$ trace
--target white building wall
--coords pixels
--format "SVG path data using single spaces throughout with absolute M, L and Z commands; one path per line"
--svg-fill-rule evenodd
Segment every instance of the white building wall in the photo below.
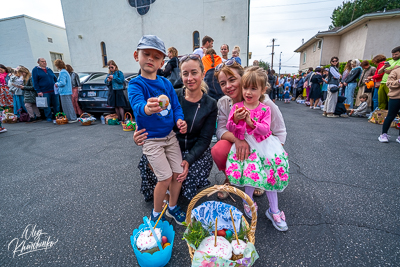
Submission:
M 157 0 L 152 4 L 148 13 L 142 16 L 137 13 L 136 8 L 130 6 L 127 0 L 61 0 L 62 4 L 73 68 L 77 71 L 106 71 L 102 63 L 100 42 L 105 42 L 108 60 L 113 59 L 122 71 L 129 72 L 139 71 L 139 65 L 133 60 L 133 53 L 142 35 L 147 34 L 153 34 L 158 36 L 164 41 L 166 48 L 173 46 L 177 48 L 180 56 L 193 52 L 193 32 L 197 30 L 200 34 L 200 41 L 207 34 L 214 39 L 214 48 L 218 54 L 222 44 L 227 43 L 231 49 L 236 45 L 241 46 L 241 58 L 244 66 L 247 61 L 248 0 L 199 0 L 193 1 L 181 0 L 169 1 Z M 225 21 L 221 20 L 221 16 L 225 16 Z M 82 36 L 81 40 L 78 35 Z
M 27 31 L 29 36 L 30 44 L 32 50 L 32 54 L 34 59 L 34 66 L 37 65 L 37 59 L 41 57 L 45 58 L 47 62 L 47 66 L 55 71 L 58 71 L 53 69 L 53 65 L 51 61 L 50 52 L 62 54 L 62 60 L 67 64 L 71 64 L 70 54 L 69 51 L 67 38 L 65 29 L 61 27 L 47 23 L 34 19 L 26 17 L 25 19 Z M 52 39 L 52 43 L 48 41 L 48 37 Z
M 8 18 L 0 20 L 0 30 L 1 34 L 0 43 L 0 64 L 10 67 L 16 67 L 19 65 L 27 66 L 28 67 L 32 66 L 33 57 L 24 17 L 21 17 L 15 18 Z
M 0 20 L 0 31 L 2 35 L 0 39 L 0 63 L 7 66 L 16 67 L 22 65 L 30 69 L 37 65 L 37 59 L 41 57 L 45 58 L 48 64 L 48 67 L 53 68 L 50 56 L 50 51 L 64 55 L 62 57 L 66 64 L 70 64 L 71 62 L 65 28 L 60 27 L 25 15 L 19 15 L 21 16 L 12 17 Z M 48 37 L 52 38 L 53 43 L 48 42 Z

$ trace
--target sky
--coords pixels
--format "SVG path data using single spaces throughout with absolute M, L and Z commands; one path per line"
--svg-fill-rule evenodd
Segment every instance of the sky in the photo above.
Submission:
M 272 38 L 276 39 L 275 44 L 280 46 L 275 46 L 274 69 L 278 72 L 279 59 L 280 55 L 282 64 L 281 73 L 295 73 L 298 68 L 300 54 L 293 51 L 302 44 L 302 39 L 306 41 L 312 37 L 319 31 L 327 30 L 331 22 L 330 17 L 334 8 L 342 4 L 343 0 L 278 0 L 251 0 L 250 9 L 250 47 L 249 52 L 252 52 L 251 64 L 255 59 L 271 62 L 271 56 L 272 48 L 267 46 L 272 44 Z M 60 0 L 22 0 L 4 1 L 0 12 L 0 18 L 12 17 L 23 14 L 60 26 L 65 27 L 61 4 Z

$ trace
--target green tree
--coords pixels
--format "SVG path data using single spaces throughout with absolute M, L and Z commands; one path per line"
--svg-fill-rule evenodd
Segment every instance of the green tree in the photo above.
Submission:
M 400 8 L 400 0 L 350 0 L 342 3 L 342 5 L 335 8 L 333 12 L 331 17 L 332 23 L 329 28 L 331 29 L 335 27 L 341 27 L 346 25 L 360 17 L 365 14 L 380 11 L 389 10 L 393 9 Z
M 262 69 L 266 70 L 270 69 L 270 63 L 262 60 L 260 58 L 259 63 L 259 67 L 264 68 Z

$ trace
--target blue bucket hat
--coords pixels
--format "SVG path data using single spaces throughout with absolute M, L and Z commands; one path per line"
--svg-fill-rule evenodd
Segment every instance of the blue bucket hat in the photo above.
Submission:
M 154 35 L 144 35 L 140 40 L 137 46 L 137 50 L 144 49 L 154 49 L 162 52 L 166 57 L 167 55 L 164 43 L 160 38 Z

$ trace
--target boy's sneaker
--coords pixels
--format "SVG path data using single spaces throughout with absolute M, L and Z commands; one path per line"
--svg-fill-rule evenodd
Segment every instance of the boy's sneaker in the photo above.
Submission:
M 161 214 L 161 212 L 158 216 L 154 216 L 152 211 L 151 213 L 150 220 L 156 222 L 157 222 L 158 219 Z M 161 221 L 165 221 L 166 219 L 164 215 L 161 217 Z
M 252 212 L 250 206 L 245 202 L 243 202 L 243 203 L 245 214 L 249 219 L 252 219 Z M 256 203 L 257 202 L 253 202 L 255 206 L 256 210 L 256 212 L 258 211 L 258 207 Z
M 389 141 L 389 136 L 385 133 L 383 134 L 381 134 L 378 138 L 378 140 L 382 143 L 388 143 Z
M 396 140 L 396 142 L 400 143 L 400 134 Z
M 272 223 L 275 228 L 279 231 L 287 231 L 288 229 L 288 227 L 286 223 L 285 215 L 283 211 L 281 211 L 277 214 L 271 213 L 270 208 L 266 211 L 266 215 L 269 220 L 271 220 Z
M 7 129 L 0 127 L 0 133 L 7 132 Z
M 184 211 L 183 212 L 179 206 L 177 206 L 171 211 L 169 207 L 167 208 L 166 215 L 169 217 L 174 219 L 177 224 L 182 225 L 183 225 L 183 221 L 184 223 L 186 218 L 186 213 Z

